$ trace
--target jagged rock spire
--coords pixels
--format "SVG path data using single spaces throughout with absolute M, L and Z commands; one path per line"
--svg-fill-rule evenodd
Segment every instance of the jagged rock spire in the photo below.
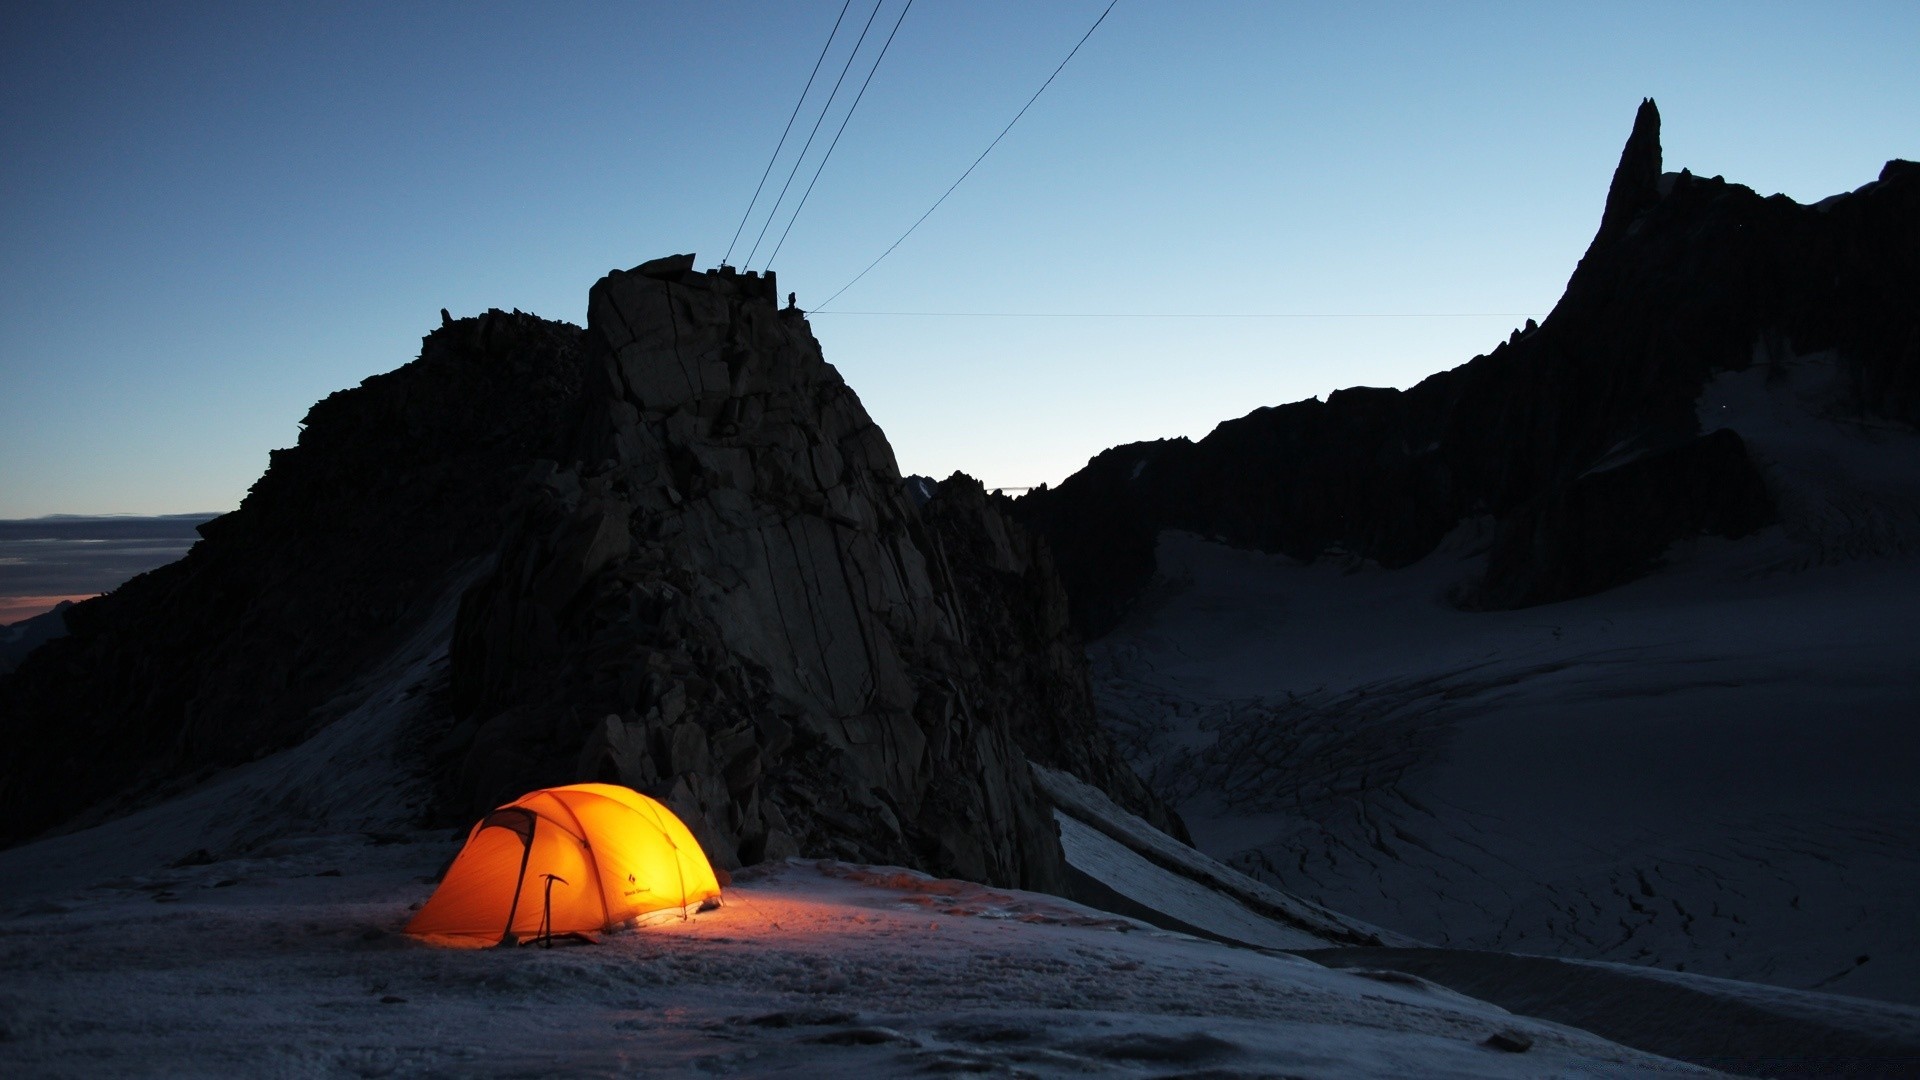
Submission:
M 1662 150 L 1660 140 L 1660 118 L 1654 99 L 1647 98 L 1642 101 L 1610 186 L 1601 224 L 1588 253 L 1625 232 L 1634 217 L 1659 198 L 1658 184 L 1662 171 Z

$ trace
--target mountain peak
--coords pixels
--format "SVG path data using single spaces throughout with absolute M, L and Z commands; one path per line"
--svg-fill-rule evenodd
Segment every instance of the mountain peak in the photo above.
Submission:
M 1646 97 L 1639 106 L 1633 126 L 1612 179 L 1599 229 L 1588 252 L 1625 232 L 1633 218 L 1659 198 L 1658 182 L 1662 172 L 1662 150 L 1660 140 L 1660 117 L 1655 100 Z

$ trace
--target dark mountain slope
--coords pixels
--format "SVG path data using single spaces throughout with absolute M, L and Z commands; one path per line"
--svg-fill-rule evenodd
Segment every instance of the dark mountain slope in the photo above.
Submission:
M 46 642 L 65 634 L 64 612 L 73 606 L 73 602 L 63 600 L 51 609 L 40 614 L 0 627 L 0 677 L 12 672 L 24 658 Z
M 142 785 L 191 777 L 298 741 L 325 718 L 314 713 L 416 627 L 465 566 L 491 551 L 507 521 L 511 500 L 535 459 L 553 457 L 581 382 L 580 328 L 523 314 L 494 311 L 446 324 L 424 339 L 419 360 L 317 402 L 306 418 L 298 446 L 272 453 L 269 468 L 236 511 L 206 523 L 188 555 L 66 612 L 71 633 L 34 652 L 0 687 L 0 726 L 9 748 L 0 780 L 0 839 L 17 842 L 104 800 L 135 795 Z
M 1920 419 L 1920 165 L 1891 161 L 1874 184 L 1810 207 L 1723 181 L 1661 172 L 1658 112 L 1643 102 L 1611 187 L 1601 226 L 1553 313 L 1485 355 L 1403 391 L 1360 387 L 1227 420 L 1197 444 L 1180 438 L 1107 450 L 1055 489 L 1036 491 L 1016 503 L 1015 515 L 1045 535 L 1056 555 L 1078 625 L 1093 635 L 1106 632 L 1152 574 L 1155 536 L 1176 528 L 1307 561 L 1336 550 L 1397 567 L 1424 557 L 1462 518 L 1490 514 L 1498 524 L 1485 579 L 1460 597 L 1470 605 L 1523 606 L 1597 592 L 1643 573 L 1673 540 L 1699 532 L 1743 536 L 1773 517 L 1766 489 L 1736 433 L 1701 434 L 1694 405 L 1708 377 L 1780 356 L 1834 350 L 1846 367 L 1857 412 L 1913 423 Z
M 543 785 L 596 779 L 625 783 L 669 802 L 725 867 L 803 852 L 904 865 L 977 880 L 1059 890 L 1066 880 L 1051 808 L 1034 784 L 1028 759 L 1076 774 L 1177 835 L 1184 831 L 1097 731 L 1085 662 L 1046 551 L 971 480 L 955 476 L 916 506 L 882 434 L 829 363 L 799 310 L 777 310 L 771 278 L 694 270 L 687 255 L 608 275 L 590 291 L 588 330 L 497 311 L 429 335 L 418 361 L 317 404 L 297 448 L 278 453 L 239 511 L 208 523 L 188 556 L 70 612 L 73 634 L 42 649 L 0 687 L 0 727 L 13 749 L 0 789 L 6 839 L 22 840 L 92 807 L 82 822 L 128 807 L 146 794 L 299 741 L 330 722 L 417 637 L 438 633 L 447 653 L 401 743 L 456 821 Z

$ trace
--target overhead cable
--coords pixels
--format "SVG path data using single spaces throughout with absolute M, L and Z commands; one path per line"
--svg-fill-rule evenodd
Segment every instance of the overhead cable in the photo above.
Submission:
M 743 269 L 750 264 L 773 219 L 809 149 L 859 51 L 884 0 L 876 0 L 874 8 L 848 57 L 841 73 L 814 123 L 807 140 L 795 162 L 783 187 L 762 227 L 748 256 L 742 265 Z
M 1228 312 L 1220 313 L 1136 312 L 978 312 L 956 311 L 823 311 L 815 309 L 808 312 L 808 317 L 825 316 L 919 317 L 940 318 L 1072 318 L 1085 319 L 1108 318 L 1137 319 L 1458 319 L 1481 318 L 1517 319 L 1542 317 L 1540 312 L 1501 313 L 1497 312 Z
M 792 113 L 750 201 L 749 205 L 721 261 L 725 264 L 738 240 L 762 191 L 789 133 L 837 33 L 838 28 L 853 0 L 844 0 L 843 6 L 814 66 Z
M 796 206 L 790 219 L 766 265 L 770 268 L 812 190 L 858 105 L 899 29 L 914 1 L 908 0 L 867 76 L 835 135 L 800 201 Z
M 919 227 L 974 170 L 1005 136 L 1071 60 L 1113 9 L 1119 0 L 1110 0 L 1109 4 L 1073 48 L 1014 117 L 951 186 L 896 240 L 871 263 L 850 281 L 831 296 L 820 307 L 827 307 L 840 295 L 855 284 L 887 257 Z

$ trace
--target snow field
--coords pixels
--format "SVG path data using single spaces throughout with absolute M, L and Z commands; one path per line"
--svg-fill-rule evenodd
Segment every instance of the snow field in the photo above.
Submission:
M 1307 566 L 1170 532 L 1159 541 L 1160 580 L 1126 624 L 1091 649 L 1102 716 L 1148 781 L 1177 806 L 1203 851 L 1284 891 L 1434 945 L 1608 960 L 1920 1004 L 1920 714 L 1920 433 L 1846 416 L 1847 381 L 1833 357 L 1757 347 L 1754 367 L 1717 378 L 1698 403 L 1702 429 L 1733 428 L 1744 437 L 1781 511 L 1782 522 L 1740 542 L 1706 538 L 1679 543 L 1651 576 L 1598 595 L 1516 611 L 1460 611 L 1448 595 L 1481 570 L 1488 525 L 1469 521 L 1421 563 L 1395 571 L 1332 556 Z
M 1705 1075 L 1568 1029 L 1519 1017 L 1406 976 L 1390 981 L 1333 971 L 1288 955 L 1233 948 L 1161 931 L 1047 896 L 932 879 L 909 871 L 795 862 L 742 875 L 721 910 L 608 936 L 595 946 L 465 951 L 426 947 L 394 931 L 431 888 L 421 879 L 452 853 L 444 839 L 379 844 L 343 835 L 294 856 L 224 861 L 101 883 L 56 900 L 42 899 L 0 922 L 0 967 L 10 973 L 0 1000 L 0 1069 L 17 1076 L 310 1076 L 889 1075 L 983 1071 L 1004 1075 L 1435 1076 Z M 1497 1031 L 1532 1042 L 1523 1054 L 1484 1045 Z
M 608 936 L 597 946 L 469 951 L 432 948 L 397 933 L 458 847 L 445 832 L 413 829 L 425 785 L 403 765 L 402 742 L 420 701 L 444 667 L 444 618 L 336 707 L 337 719 L 307 743 L 212 778 L 190 792 L 94 827 L 0 853 L 0 1075 L 33 1077 L 150 1075 L 220 1077 L 883 1075 L 971 1072 L 1033 1076 L 1522 1076 L 1698 1074 L 1695 1070 L 1552 1025 L 1528 1021 L 1408 976 L 1389 982 L 1329 970 L 1294 957 L 1172 934 L 1056 898 L 840 864 L 791 864 L 743 873 L 718 911 Z M 1135 858 L 1125 881 L 1150 904 L 1169 876 Z M 1323 940 L 1241 914 L 1241 928 L 1311 945 Z M 1208 923 L 1239 904 L 1181 890 Z M 1524 1053 L 1486 1045 L 1501 1031 Z

